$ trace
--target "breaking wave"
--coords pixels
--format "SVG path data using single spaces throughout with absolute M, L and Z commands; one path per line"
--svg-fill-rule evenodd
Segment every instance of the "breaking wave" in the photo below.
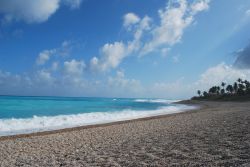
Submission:
M 106 123 L 134 119 L 146 117 L 161 115 L 176 113 L 182 112 L 188 110 L 194 109 L 194 106 L 178 105 L 168 106 L 159 108 L 155 110 L 146 110 L 142 111 L 134 110 L 126 110 L 114 112 L 96 112 L 76 114 L 69 115 L 47 116 L 33 116 L 33 118 L 25 118 L 19 119 L 15 118 L 9 119 L 0 119 L 0 136 L 12 135 L 19 134 L 25 134 L 35 132 L 47 131 L 60 129 L 80 126 Z M 154 102 L 158 101 L 161 102 L 165 102 L 161 100 L 154 100 Z M 139 100 L 140 103 L 140 99 Z
M 173 100 L 159 99 L 136 99 L 133 101 L 137 102 L 148 103 L 166 103 L 167 104 L 177 102 L 181 100 Z

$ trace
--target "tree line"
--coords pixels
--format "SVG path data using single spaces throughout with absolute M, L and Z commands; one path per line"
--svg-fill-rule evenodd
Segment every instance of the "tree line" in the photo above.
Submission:
M 211 100 L 221 99 L 230 100 L 239 99 L 239 100 L 244 98 L 245 97 L 246 97 L 250 99 L 250 82 L 247 80 L 243 80 L 240 78 L 232 84 L 227 84 L 224 82 L 222 82 L 220 86 L 213 86 L 207 91 L 203 91 L 203 92 L 200 90 L 197 91 L 198 96 L 193 97 L 192 99 L 196 100 L 197 99 L 213 99 Z

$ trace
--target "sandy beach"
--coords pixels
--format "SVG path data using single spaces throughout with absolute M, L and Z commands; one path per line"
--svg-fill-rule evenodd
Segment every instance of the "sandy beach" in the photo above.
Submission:
M 22 135 L 7 137 L 0 137 L 0 166 L 134 166 L 235 166 L 250 166 L 250 102 L 192 102 L 188 101 L 184 103 L 199 105 L 200 109 L 183 113 L 148 118 L 94 126 L 81 127 L 48 132 L 39 133 L 28 135 Z

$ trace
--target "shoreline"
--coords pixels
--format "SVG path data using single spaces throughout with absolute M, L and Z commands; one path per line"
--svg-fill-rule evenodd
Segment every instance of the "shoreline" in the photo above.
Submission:
M 250 166 L 250 108 L 250 102 L 222 102 L 200 101 L 183 101 L 182 103 L 190 103 L 201 106 L 199 109 L 173 114 L 138 119 L 98 125 L 85 126 L 58 130 L 56 131 L 42 132 L 25 135 L 19 135 L 8 137 L 1 137 L 0 144 L 0 166 Z
M 43 136 L 52 134 L 63 133 L 80 130 L 85 129 L 96 128 L 101 127 L 105 127 L 115 125 L 123 124 L 140 121 L 147 121 L 147 120 L 163 118 L 179 114 L 181 114 L 189 112 L 194 112 L 207 106 L 203 105 L 201 105 L 194 102 L 191 101 L 193 100 L 185 100 L 176 102 L 172 103 L 174 104 L 180 104 L 194 106 L 198 108 L 184 111 L 177 113 L 165 114 L 161 115 L 151 116 L 139 118 L 132 119 L 119 121 L 104 123 L 90 125 L 86 125 L 73 127 L 59 129 L 53 130 L 48 130 L 37 132 L 26 133 L 22 134 L 8 135 L 4 136 L 0 136 L 0 141 L 7 140 L 11 140 L 23 138 L 28 138 L 36 136 Z

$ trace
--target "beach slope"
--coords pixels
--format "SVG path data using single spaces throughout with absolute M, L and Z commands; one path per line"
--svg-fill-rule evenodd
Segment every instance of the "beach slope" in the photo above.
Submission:
M 201 102 L 189 101 L 184 103 L 199 105 L 200 109 L 183 113 L 169 115 L 108 124 L 97 126 L 82 127 L 28 135 L 22 135 L 11 137 L 0 137 L 0 166 L 148 166 L 182 166 L 250 166 L 250 102 Z

